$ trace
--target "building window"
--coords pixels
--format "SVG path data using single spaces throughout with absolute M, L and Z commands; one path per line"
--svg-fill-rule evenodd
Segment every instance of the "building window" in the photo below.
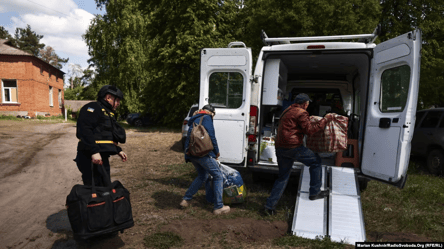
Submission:
M 62 108 L 62 92 L 59 88 L 58 93 L 58 98 L 59 108 Z
M 2 102 L 5 103 L 17 103 L 18 101 L 18 97 L 17 84 L 16 80 L 2 80 Z
M 53 106 L 53 87 L 51 86 L 49 86 L 49 106 L 53 107 L 51 106 Z

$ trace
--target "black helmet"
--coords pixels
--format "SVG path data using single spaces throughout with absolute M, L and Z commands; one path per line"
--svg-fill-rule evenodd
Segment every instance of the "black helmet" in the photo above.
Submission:
M 99 90 L 98 95 L 98 99 L 102 99 L 105 98 L 106 94 L 110 94 L 114 96 L 120 98 L 118 99 L 122 100 L 124 99 L 123 92 L 118 89 L 117 87 L 110 85 L 105 85 Z
M 204 106 L 203 107 L 202 109 L 204 110 L 207 110 L 213 113 L 215 113 L 215 108 L 210 104 L 208 104 Z

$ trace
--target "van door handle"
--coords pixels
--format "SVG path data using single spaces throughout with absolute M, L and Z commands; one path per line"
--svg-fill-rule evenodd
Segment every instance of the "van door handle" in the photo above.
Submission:
M 391 124 L 391 119 L 389 118 L 381 118 L 379 123 L 379 127 L 382 128 L 389 128 Z

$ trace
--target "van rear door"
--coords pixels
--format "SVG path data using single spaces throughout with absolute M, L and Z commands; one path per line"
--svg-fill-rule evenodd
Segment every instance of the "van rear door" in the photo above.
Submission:
M 374 56 L 372 60 L 368 93 L 368 97 L 361 162 L 361 171 L 363 175 L 403 188 L 405 183 L 414 128 L 419 84 L 421 37 L 421 30 L 415 30 L 377 45 L 374 49 Z
M 218 144 L 220 152 L 220 156 L 219 160 L 222 162 L 239 164 L 245 162 L 247 142 L 246 137 L 246 132 L 248 129 L 248 123 L 250 108 L 250 100 L 251 90 L 250 79 L 252 64 L 251 48 L 247 48 L 242 42 L 230 43 L 229 48 L 206 48 L 201 50 L 200 94 L 199 101 L 199 109 L 209 103 L 216 107 L 216 114 L 214 118 L 214 125 Z M 231 47 L 235 45 L 240 45 L 244 47 Z

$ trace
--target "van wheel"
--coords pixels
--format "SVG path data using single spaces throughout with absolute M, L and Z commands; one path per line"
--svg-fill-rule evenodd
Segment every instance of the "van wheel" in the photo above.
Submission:
M 360 187 L 360 192 L 364 191 L 367 187 L 369 180 L 367 179 L 358 179 L 359 189 Z
M 430 173 L 434 175 L 442 175 L 444 170 L 444 158 L 443 151 L 439 149 L 434 149 L 428 153 L 427 160 L 427 166 Z

